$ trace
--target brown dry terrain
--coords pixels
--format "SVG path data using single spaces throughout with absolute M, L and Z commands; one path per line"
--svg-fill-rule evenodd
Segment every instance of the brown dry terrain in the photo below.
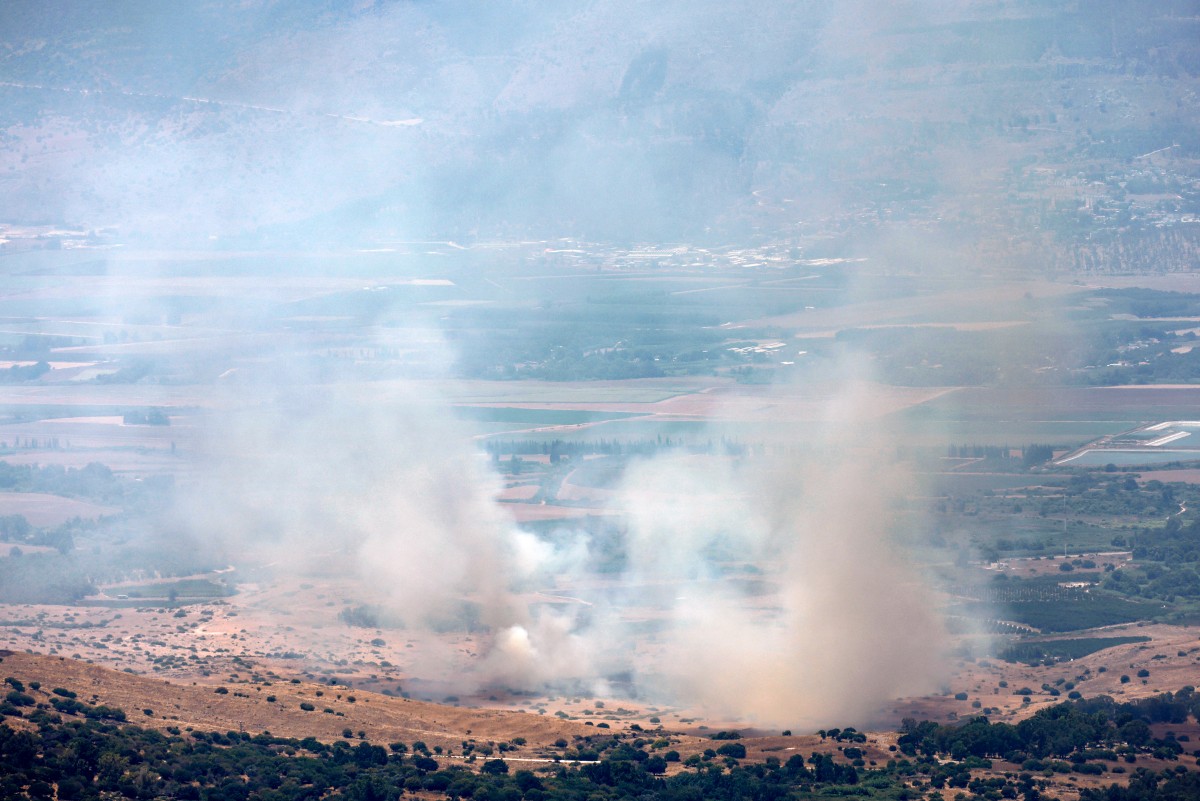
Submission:
M 984 713 L 994 720 L 1020 721 L 1040 708 L 1061 702 L 1068 695 L 1064 685 L 1070 681 L 1084 697 L 1107 695 L 1119 701 L 1132 700 L 1196 685 L 1200 678 L 1200 627 L 1134 623 L 1075 633 L 1081 637 L 1109 637 L 1140 636 L 1151 637 L 1150 641 L 1113 647 L 1077 659 L 1048 666 L 1036 666 L 985 659 L 959 661 L 943 695 L 907 700 L 893 707 L 885 720 L 895 726 L 904 717 L 947 721 Z M 1032 690 L 1028 703 L 1016 691 L 1024 688 Z M 955 700 L 954 694 L 967 692 L 967 700 Z M 1135 676 L 1142 668 L 1150 672 L 1146 678 Z M 1061 695 L 1053 696 L 1043 685 L 1057 689 Z M 1128 682 L 1121 682 L 1122 675 L 1129 677 Z
M 613 695 L 571 694 L 541 695 L 508 692 L 496 687 L 469 690 L 476 681 L 469 672 L 485 647 L 485 638 L 462 630 L 435 634 L 388 628 L 376 629 L 348 626 L 338 615 L 349 606 L 377 601 L 346 579 L 314 578 L 302 585 L 276 585 L 264 577 L 259 584 L 243 583 L 232 597 L 174 606 L 165 598 L 168 584 L 142 583 L 147 599 L 117 600 L 130 592 L 131 581 L 109 586 L 87 607 L 8 605 L 0 622 L 0 648 L 79 659 L 174 682 L 212 684 L 236 672 L 337 683 L 392 696 L 402 693 L 472 706 L 520 710 L 620 727 L 635 723 L 650 728 L 653 716 L 674 729 L 745 728 L 750 721 L 707 719 L 704 710 L 650 705 Z M 1070 662 L 1035 667 L 985 659 L 957 661 L 941 695 L 899 700 L 876 723 L 893 728 L 905 717 L 946 721 L 984 713 L 998 719 L 1018 720 L 1040 707 L 1062 701 L 1069 681 L 1085 696 L 1110 695 L 1119 700 L 1140 697 L 1200 684 L 1200 627 L 1132 624 L 1078 633 L 1082 637 L 1148 636 L 1151 641 L 1110 648 Z M 566 589 L 547 595 L 530 595 L 530 602 L 574 603 Z M 1033 691 L 1028 704 L 1014 691 L 1026 687 Z M 1053 696 L 1043 685 L 1059 689 L 1061 696 Z M 959 691 L 968 693 L 966 701 L 953 699 Z M 829 721 L 829 725 L 847 725 L 857 721 Z M 1135 677 L 1141 668 L 1149 671 L 1148 678 Z
M 59 656 L 0 650 L 0 674 L 20 680 L 37 702 L 48 703 L 56 687 L 74 691 L 83 703 L 122 708 L 131 724 L 164 730 L 241 731 L 296 738 L 313 737 L 328 743 L 349 738 L 380 744 L 421 741 L 439 751 L 438 759 L 462 759 L 456 755 L 463 743 L 505 745 L 504 760 L 528 764 L 560 762 L 566 750 L 595 736 L 620 735 L 650 737 L 679 752 L 683 759 L 716 746 L 710 736 L 719 728 L 689 719 L 689 727 L 665 726 L 645 722 L 640 729 L 631 729 L 629 724 L 596 724 L 523 711 L 465 708 L 365 692 L 342 684 L 309 682 L 258 671 L 247 661 L 237 665 L 238 671 L 208 683 L 159 680 Z M 741 742 L 747 748 L 746 763 L 821 752 L 846 762 L 839 743 L 814 734 L 773 734 L 744 730 Z M 1043 796 L 1071 801 L 1082 788 L 1124 783 L 1138 767 L 1158 771 L 1175 769 L 1181 764 L 1141 756 L 1122 773 L 1094 776 L 1054 774 Z M 869 768 L 895 758 L 896 732 L 876 732 L 858 745 Z M 1168 732 L 1192 740 L 1200 739 L 1200 724 L 1154 726 L 1154 735 L 1161 737 Z M 995 760 L 991 769 L 973 772 L 977 776 L 1016 774 L 1022 766 Z M 603 702 L 587 702 L 588 711 L 601 714 L 608 709 Z M 8 725 L 28 726 L 23 720 L 9 718 Z M 673 763 L 668 772 L 682 770 L 680 763 Z M 1019 711 L 1023 716 L 1036 704 Z
M 141 676 L 64 657 L 0 650 L 0 673 L 20 680 L 38 702 L 47 703 L 55 687 L 77 692 L 80 701 L 123 709 L 132 724 L 159 729 L 182 728 L 210 731 L 270 732 L 276 736 L 302 738 L 311 736 L 329 743 L 345 738 L 349 729 L 353 738 L 380 744 L 421 741 L 452 756 L 465 741 L 496 743 L 523 739 L 525 744 L 513 745 L 503 755 L 507 761 L 551 762 L 562 758 L 564 741 L 574 747 L 581 739 L 612 734 L 640 735 L 629 723 L 607 723 L 598 717 L 608 711 L 604 702 L 587 702 L 588 711 L 596 713 L 595 722 L 570 720 L 529 711 L 465 708 L 366 692 L 343 685 L 296 681 L 246 668 L 208 683 L 171 681 Z M 836 753 L 836 745 L 815 735 L 777 736 L 745 737 L 749 761 L 760 761 L 772 755 L 785 760 L 793 753 L 809 754 L 814 751 Z M 703 724 L 691 732 L 667 729 L 643 720 L 642 731 L 656 739 L 667 739 L 683 758 L 714 746 Z M 873 736 L 863 748 L 870 760 L 885 760 L 894 735 Z M 29 687 L 32 681 L 41 684 L 37 691 Z M 300 704 L 312 704 L 313 710 L 302 709 Z
M 375 743 L 424 741 L 429 745 L 455 750 L 463 740 L 493 741 L 524 737 L 528 744 L 515 752 L 517 756 L 550 756 L 556 740 L 595 734 L 595 728 L 549 716 L 517 711 L 470 709 L 386 696 L 340 686 L 286 680 L 273 673 L 259 674 L 247 668 L 210 683 L 182 683 L 140 676 L 67 658 L 5 651 L 1 671 L 26 683 L 41 682 L 38 701 L 47 702 L 54 687 L 70 688 L 84 700 L 125 710 L 131 723 L 162 729 L 171 726 L 217 731 L 270 731 L 273 735 L 301 738 L 311 735 L 329 743 L 342 738 L 344 729 L 365 733 L 365 738 Z M 302 702 L 315 706 L 312 712 L 300 708 Z

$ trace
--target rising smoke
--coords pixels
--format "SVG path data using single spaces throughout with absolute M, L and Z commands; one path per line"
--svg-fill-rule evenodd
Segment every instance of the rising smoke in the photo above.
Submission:
M 414 668 L 454 676 L 456 690 L 468 692 L 489 688 L 623 692 L 776 726 L 868 721 L 889 698 L 933 689 L 940 682 L 945 643 L 930 591 L 891 543 L 897 501 L 912 490 L 906 473 L 887 457 L 887 432 L 860 424 L 871 417 L 863 396 L 848 389 L 834 394 L 819 437 L 789 442 L 783 434 L 771 454 L 740 458 L 675 451 L 633 462 L 613 491 L 608 510 L 623 522 L 625 559 L 620 573 L 596 573 L 588 535 L 564 522 L 562 530 L 536 535 L 521 530 L 495 500 L 503 482 L 430 381 L 395 382 L 375 387 L 313 384 L 305 376 L 277 376 L 232 387 L 209 444 L 214 460 L 193 493 L 185 519 L 222 539 L 240 563 L 271 564 L 276 581 L 301 583 L 307 575 L 332 573 L 412 635 L 426 635 Z M 478 656 L 455 653 L 435 636 L 446 629 L 473 630 L 482 644 Z M 614 675 L 631 684 L 614 689 Z
M 845 429 L 826 441 L 799 445 L 782 457 L 751 460 L 737 468 L 710 460 L 654 460 L 632 470 L 621 498 L 629 507 L 634 543 L 633 572 L 642 583 L 671 582 L 679 592 L 670 606 L 657 665 L 670 693 L 713 710 L 766 723 L 815 723 L 836 719 L 867 720 L 885 699 L 932 690 L 939 679 L 945 646 L 944 632 L 927 587 L 891 544 L 897 501 L 910 486 L 879 453 L 869 454 Z M 716 581 L 731 561 L 755 582 Z

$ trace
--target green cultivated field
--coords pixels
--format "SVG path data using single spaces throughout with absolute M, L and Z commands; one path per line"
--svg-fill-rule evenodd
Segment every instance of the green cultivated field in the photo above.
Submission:
M 997 654 L 998 658 L 1011 662 L 1037 663 L 1047 660 L 1068 660 L 1080 658 L 1105 649 L 1132 643 L 1148 642 L 1151 638 L 1143 636 L 1131 636 L 1129 637 L 1116 637 L 1080 638 L 1016 643 L 1005 648 Z
M 1092 593 L 1077 593 L 1069 597 L 996 603 L 970 602 L 953 607 L 950 613 L 977 618 L 1010 620 L 1046 632 L 1056 633 L 1083 630 L 1147 619 L 1162 611 L 1161 606 L 1134 603 L 1115 596 L 1092 591 Z

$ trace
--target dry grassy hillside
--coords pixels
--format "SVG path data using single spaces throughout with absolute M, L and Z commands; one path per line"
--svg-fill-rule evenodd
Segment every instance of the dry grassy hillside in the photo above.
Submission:
M 428 745 L 457 750 L 463 741 L 495 742 L 524 738 L 527 743 L 511 752 L 518 757 L 552 756 L 559 751 L 554 742 L 597 733 L 594 727 L 530 713 L 460 708 L 311 683 L 273 682 L 243 680 L 218 687 L 176 683 L 134 675 L 62 657 L 3 651 L 0 672 L 21 681 L 38 702 L 49 702 L 53 688 L 62 687 L 78 693 L 79 700 L 124 709 L 131 723 L 163 729 L 173 727 L 218 731 L 270 732 L 277 736 L 304 738 L 310 736 L 329 742 L 342 738 L 348 728 L 356 741 L 362 732 L 367 740 L 377 743 L 424 741 Z M 301 709 L 301 703 L 314 705 L 312 712 Z M 33 682 L 40 682 L 39 690 L 30 689 Z

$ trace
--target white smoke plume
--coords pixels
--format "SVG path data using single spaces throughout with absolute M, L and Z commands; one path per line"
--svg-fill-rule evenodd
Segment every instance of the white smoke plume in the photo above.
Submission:
M 828 452 L 814 458 L 785 458 L 774 464 L 749 465 L 738 473 L 702 466 L 649 463 L 629 476 L 632 485 L 713 483 L 727 494 L 688 497 L 688 515 L 631 489 L 639 554 L 660 548 L 670 567 L 662 571 L 663 560 L 645 562 L 643 580 L 681 579 L 655 664 L 667 686 L 682 700 L 726 715 L 781 725 L 804 725 L 839 720 L 865 721 L 887 699 L 930 690 L 936 685 L 945 644 L 943 630 L 926 587 L 888 540 L 896 488 L 887 471 Z M 739 592 L 738 583 L 713 581 L 714 564 L 701 556 L 716 551 L 715 559 L 744 561 L 758 578 Z
M 841 720 L 867 721 L 886 699 L 933 690 L 944 672 L 945 632 L 928 587 L 892 541 L 897 501 L 911 491 L 909 476 L 889 459 L 886 434 L 877 428 L 831 423 L 818 441 L 775 443 L 782 456 L 749 458 L 738 466 L 727 459 L 696 457 L 649 460 L 630 469 L 619 497 L 631 523 L 630 572 L 636 583 L 672 582 L 675 589 L 654 663 L 661 690 L 718 713 L 763 723 L 801 725 Z M 857 419 L 854 393 L 837 395 L 831 413 L 842 419 Z M 733 573 L 744 581 L 719 580 L 722 573 Z
M 588 573 L 589 544 L 581 533 L 544 538 L 520 530 L 496 500 L 501 480 L 430 382 L 380 384 L 372 389 L 276 380 L 276 398 L 228 413 L 212 446 L 216 459 L 196 492 L 189 519 L 221 536 L 240 559 L 273 564 L 281 580 L 296 580 L 313 571 L 338 572 L 411 632 L 428 633 L 417 668 L 453 674 L 465 692 L 490 686 L 526 690 L 565 688 L 604 692 L 613 674 L 631 676 L 639 696 L 771 726 L 868 721 L 887 699 L 933 689 L 940 682 L 944 632 L 926 586 L 890 542 L 895 502 L 911 489 L 885 453 L 883 434 L 872 428 L 869 449 L 857 441 L 864 433 L 848 424 L 830 424 L 818 441 L 782 443 L 781 456 L 732 457 L 674 453 L 631 463 L 614 495 L 610 510 L 624 520 L 627 565 L 619 576 Z M 461 616 L 464 602 L 476 609 L 471 622 L 483 643 L 477 658 L 438 649 L 436 633 Z M 855 420 L 854 397 L 840 396 L 831 417 Z M 592 599 L 551 604 L 540 590 Z

